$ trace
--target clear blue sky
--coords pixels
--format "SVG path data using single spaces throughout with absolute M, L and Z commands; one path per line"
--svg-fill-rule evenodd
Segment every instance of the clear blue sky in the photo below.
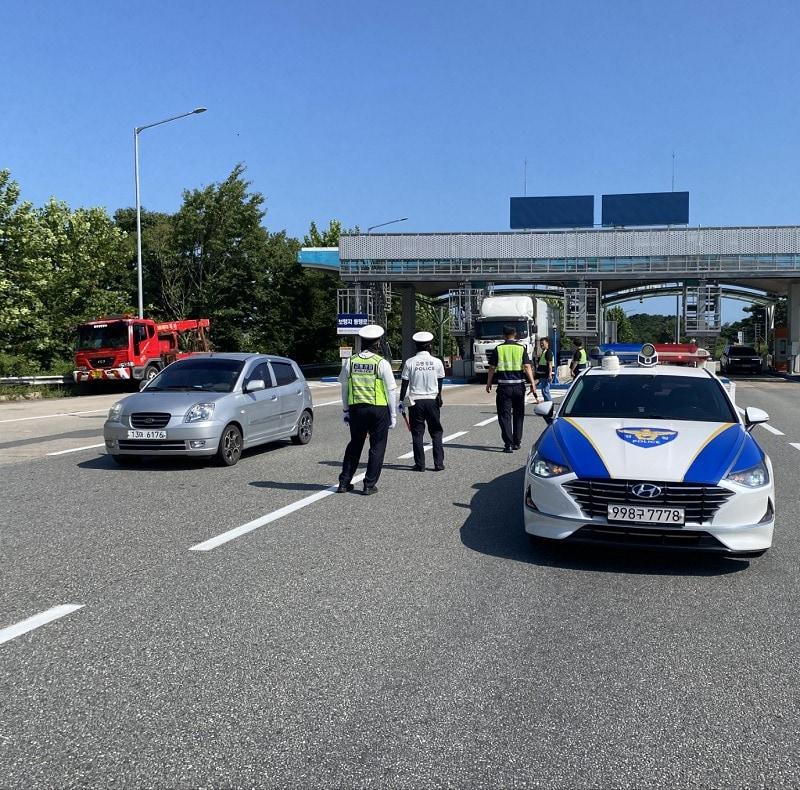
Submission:
M 361 0 L 100 1 L 6 0 L 1 8 L 0 162 L 22 186 L 24 197 L 39 205 L 52 195 L 74 206 L 103 205 L 111 211 L 133 203 L 132 128 L 204 104 L 209 112 L 142 133 L 142 201 L 148 209 L 171 211 L 179 207 L 182 189 L 222 180 L 237 162 L 245 162 L 253 187 L 267 196 L 266 227 L 302 236 L 312 219 L 323 225 L 331 218 L 363 227 L 404 215 L 410 218 L 398 231 L 508 230 L 509 196 L 523 194 L 523 160 L 528 159 L 528 195 L 587 194 L 669 190 L 674 150 L 677 154 L 676 189 L 689 190 L 692 225 L 794 224 L 800 221 L 800 159 L 798 155 L 797 46 L 800 4 L 791 1 L 754 3 L 737 0 L 586 0 L 582 2 L 406 0 L 402 4 Z M 644 306 L 670 311 L 672 299 Z M 725 320 L 738 316 L 739 306 L 727 305 Z

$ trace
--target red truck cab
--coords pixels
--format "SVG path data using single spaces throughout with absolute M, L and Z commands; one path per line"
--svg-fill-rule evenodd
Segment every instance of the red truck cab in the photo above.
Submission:
M 73 378 L 77 383 L 95 380 L 150 380 L 165 366 L 176 359 L 188 356 L 199 351 L 209 351 L 206 333 L 210 323 L 208 319 L 191 319 L 158 323 L 150 319 L 141 319 L 126 315 L 102 318 L 81 324 L 77 329 L 77 343 Z

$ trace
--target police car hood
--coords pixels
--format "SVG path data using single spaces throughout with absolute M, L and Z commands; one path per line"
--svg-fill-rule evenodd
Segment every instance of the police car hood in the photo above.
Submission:
M 716 484 L 725 476 L 743 452 L 755 459 L 757 446 L 739 423 L 631 419 L 625 418 L 582 418 L 560 417 L 552 425 L 552 438 L 563 457 L 579 478 L 609 478 L 691 482 Z

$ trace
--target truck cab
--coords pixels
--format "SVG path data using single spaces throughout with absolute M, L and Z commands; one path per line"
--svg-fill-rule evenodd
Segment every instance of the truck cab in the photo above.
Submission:
M 151 319 L 126 316 L 111 316 L 84 323 L 78 326 L 75 360 L 74 381 L 80 383 L 98 380 L 150 380 L 165 366 L 176 359 L 189 355 L 191 351 L 181 350 L 181 341 L 191 333 L 193 350 L 205 351 L 209 349 L 204 330 L 210 325 L 208 319 L 191 319 L 171 322 L 157 323 Z

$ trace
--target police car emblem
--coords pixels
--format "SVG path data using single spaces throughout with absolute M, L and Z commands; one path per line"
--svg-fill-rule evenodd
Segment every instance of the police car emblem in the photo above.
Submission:
M 622 440 L 639 447 L 653 447 L 665 444 L 676 438 L 679 432 L 671 430 L 642 427 L 632 427 L 628 428 L 617 429 L 616 433 Z

